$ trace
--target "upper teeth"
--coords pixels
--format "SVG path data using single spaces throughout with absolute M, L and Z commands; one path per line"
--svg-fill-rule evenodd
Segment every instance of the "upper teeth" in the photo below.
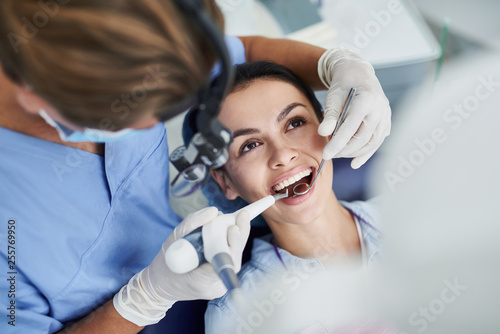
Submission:
M 277 192 L 281 190 L 286 187 L 295 183 L 304 177 L 308 176 L 312 173 L 312 169 L 310 167 L 309 169 L 302 171 L 295 175 L 281 182 L 273 187 L 273 190 Z

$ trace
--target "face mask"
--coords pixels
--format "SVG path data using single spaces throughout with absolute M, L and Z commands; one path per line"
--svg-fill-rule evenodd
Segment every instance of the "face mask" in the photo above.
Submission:
M 95 129 L 88 128 L 84 128 L 83 132 L 81 131 L 74 131 L 59 123 L 55 121 L 47 114 L 45 110 L 40 110 L 39 114 L 48 124 L 56 129 L 60 137 L 63 141 L 74 142 L 88 142 L 103 143 L 110 142 L 123 139 L 134 135 L 140 132 L 142 130 L 128 129 L 123 129 L 115 132 Z

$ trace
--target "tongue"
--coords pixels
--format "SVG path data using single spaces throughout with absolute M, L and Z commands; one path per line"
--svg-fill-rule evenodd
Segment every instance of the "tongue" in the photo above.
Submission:
M 279 193 L 285 193 L 288 189 L 288 194 L 291 195 L 293 195 L 293 188 L 298 185 L 298 184 L 303 183 L 309 184 L 310 180 L 310 175 L 309 175 L 302 178 L 298 181 L 286 187 L 279 191 Z

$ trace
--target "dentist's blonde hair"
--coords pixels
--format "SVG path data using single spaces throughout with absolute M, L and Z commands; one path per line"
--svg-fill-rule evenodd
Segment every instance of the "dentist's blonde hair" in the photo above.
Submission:
M 7 75 L 19 84 L 24 85 L 46 100 L 69 121 L 81 126 L 118 130 L 133 123 L 145 115 L 157 114 L 196 92 L 209 76 L 215 57 L 202 31 L 181 11 L 174 0 L 50 0 L 43 1 L 25 0 L 1 0 L 0 5 L 0 61 Z M 223 16 L 213 0 L 203 0 L 204 6 L 223 31 Z

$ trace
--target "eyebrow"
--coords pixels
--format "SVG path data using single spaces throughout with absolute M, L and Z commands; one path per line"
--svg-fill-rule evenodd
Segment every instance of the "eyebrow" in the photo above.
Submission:
M 304 104 L 299 103 L 295 102 L 290 104 L 283 109 L 278 116 L 276 122 L 278 123 L 282 121 L 293 109 L 299 106 L 306 107 Z M 239 129 L 233 132 L 233 138 L 240 136 L 260 133 L 260 130 L 256 128 L 242 128 L 244 129 Z
M 284 108 L 282 112 L 278 115 L 277 120 L 278 123 L 282 121 L 293 109 L 299 106 L 306 107 L 304 104 L 299 103 L 295 102 L 290 104 L 286 107 Z
M 243 128 L 245 129 L 240 129 L 235 131 L 233 134 L 233 138 L 237 138 L 236 137 L 245 135 L 254 134 L 260 133 L 260 130 L 255 128 Z

